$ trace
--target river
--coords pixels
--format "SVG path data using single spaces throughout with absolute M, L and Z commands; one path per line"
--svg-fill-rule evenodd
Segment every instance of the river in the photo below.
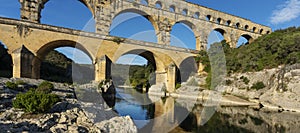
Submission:
M 203 106 L 203 104 L 196 101 L 189 100 L 175 99 L 171 97 L 167 97 L 163 98 L 150 96 L 138 92 L 133 89 L 127 88 L 117 88 L 116 100 L 113 108 L 119 115 L 124 116 L 129 115 L 131 117 L 138 128 L 139 132 L 175 132 L 173 133 L 183 132 L 241 132 L 245 133 L 250 132 L 273 132 L 291 132 L 295 133 L 300 131 L 300 114 L 289 112 L 278 112 L 261 109 L 260 110 L 247 107 L 225 107 Z

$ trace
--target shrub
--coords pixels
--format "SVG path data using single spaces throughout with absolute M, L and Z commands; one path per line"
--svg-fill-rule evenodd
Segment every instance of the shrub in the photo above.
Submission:
M 46 94 L 32 90 L 27 91 L 29 92 L 17 94 L 16 98 L 13 102 L 13 107 L 16 108 L 24 109 L 25 112 L 34 113 L 43 113 L 47 111 L 56 103 L 60 101 L 59 97 L 57 95 L 53 94 Z
M 17 90 L 18 89 L 18 85 L 17 84 L 13 82 L 7 81 L 6 83 L 6 87 L 8 87 L 10 89 Z
M 226 85 L 231 85 L 233 82 L 234 81 L 228 80 L 224 81 L 226 82 Z
M 250 81 L 247 77 L 242 76 L 242 77 L 239 78 L 242 79 L 243 83 L 244 82 L 247 86 Z
M 259 81 L 261 82 L 256 82 L 256 83 L 252 85 L 251 89 L 257 89 L 255 90 L 264 89 L 262 88 L 266 87 L 263 82 Z
M 23 85 L 28 84 L 22 80 L 17 80 L 16 83 L 18 85 Z
M 41 83 L 36 90 L 37 92 L 46 93 L 51 93 L 54 88 L 54 85 L 51 83 L 47 81 L 45 81 Z
M 176 89 L 180 88 L 181 86 L 181 84 L 180 83 L 176 83 L 175 88 Z

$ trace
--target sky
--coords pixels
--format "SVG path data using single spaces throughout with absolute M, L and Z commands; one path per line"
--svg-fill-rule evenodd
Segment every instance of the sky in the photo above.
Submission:
M 299 27 L 300 23 L 300 0 L 242 0 L 238 1 L 228 0 L 186 0 L 186 1 L 197 4 L 217 10 L 245 18 L 257 23 L 271 27 L 273 31 L 278 29 L 282 29 L 293 26 Z M 90 11 L 81 3 L 77 0 L 49 0 L 42 11 L 41 23 L 86 31 L 91 32 L 95 32 L 93 17 Z M 114 20 L 110 30 L 110 35 L 123 37 L 151 42 L 156 42 L 157 40 L 152 24 L 146 19 L 134 13 L 124 13 L 117 16 Z M 188 26 L 179 23 L 172 27 L 171 36 L 171 44 L 172 46 L 195 49 L 195 39 L 192 32 Z M 20 17 L 20 5 L 18 0 L 0 0 L 0 16 L 5 17 L 19 19 Z M 79 50 L 75 50 L 72 48 L 58 48 L 57 50 L 63 53 L 70 58 L 74 59 L 78 63 L 90 63 L 92 62 L 84 53 Z M 126 64 L 134 60 L 133 62 L 141 62 L 145 64 L 146 62 L 143 58 L 130 55 L 126 56 L 122 56 L 118 61 L 119 63 Z M 223 39 L 219 33 L 211 32 L 208 41 L 209 44 Z M 238 44 L 245 43 L 245 39 L 241 38 Z M 127 28 L 129 27 L 135 27 L 133 28 Z

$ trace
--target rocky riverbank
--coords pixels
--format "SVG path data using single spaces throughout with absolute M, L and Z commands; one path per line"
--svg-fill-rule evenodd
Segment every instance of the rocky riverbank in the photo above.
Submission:
M 277 68 L 271 69 L 267 69 L 257 72 L 238 73 L 232 74 L 224 79 L 224 83 L 215 90 L 210 90 L 203 88 L 199 87 L 199 85 L 205 83 L 205 77 L 193 77 L 191 78 L 179 88 L 177 89 L 175 93 L 165 93 L 161 91 L 162 85 L 157 85 L 153 86 L 149 89 L 149 93 L 153 95 L 163 95 L 170 96 L 181 99 L 194 99 L 198 102 L 218 106 L 251 106 L 257 108 L 264 108 L 264 109 L 280 111 L 300 112 L 300 64 L 295 64 L 288 66 L 280 66 Z M 194 82 L 195 80 L 199 84 L 191 84 L 188 82 Z
M 0 124 L 1 132 L 20 132 L 24 131 L 33 132 L 94 132 L 129 132 L 134 133 L 138 130 L 129 116 L 120 117 L 106 104 L 101 95 L 97 94 L 95 89 L 92 89 L 93 85 L 71 85 L 60 83 L 54 83 L 55 88 L 51 93 L 56 94 L 61 98 L 61 102 L 55 104 L 47 113 L 39 114 L 30 114 L 18 109 L 12 108 L 12 101 L 18 93 L 26 92 L 30 87 L 35 86 L 42 82 L 44 80 L 22 79 L 12 79 L 0 78 Z M 21 80 L 27 84 L 18 85 L 18 90 L 8 89 L 5 84 L 8 81 L 14 82 Z

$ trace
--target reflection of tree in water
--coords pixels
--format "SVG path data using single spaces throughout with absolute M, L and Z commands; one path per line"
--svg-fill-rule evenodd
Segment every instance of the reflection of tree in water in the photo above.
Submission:
M 217 112 L 210 118 L 208 122 L 203 125 L 199 125 L 199 123 L 197 123 L 197 117 L 195 113 L 195 111 L 191 113 L 180 123 L 179 127 L 185 131 L 190 132 L 202 132 L 206 133 L 232 132 L 236 133 L 236 132 L 240 133 L 257 132 L 277 132 L 281 133 L 287 131 L 285 126 L 282 125 L 282 120 L 280 123 L 272 121 L 272 119 L 268 120 L 264 120 L 260 115 L 257 115 L 261 113 L 263 114 L 261 110 L 260 113 L 257 111 L 252 114 L 251 115 L 246 113 L 248 111 L 252 109 L 248 109 L 240 110 L 238 108 L 237 110 L 233 107 L 229 107 L 234 111 L 230 113 L 227 113 L 229 112 L 223 113 Z M 239 113 L 233 113 L 237 111 L 239 111 Z M 179 113 L 181 112 L 175 111 L 175 112 Z M 176 116 L 176 119 L 178 119 L 178 116 Z M 293 128 L 292 126 L 288 128 Z M 198 114 L 201 114 L 201 110 L 200 113 Z M 270 117 L 272 116 L 271 114 Z

